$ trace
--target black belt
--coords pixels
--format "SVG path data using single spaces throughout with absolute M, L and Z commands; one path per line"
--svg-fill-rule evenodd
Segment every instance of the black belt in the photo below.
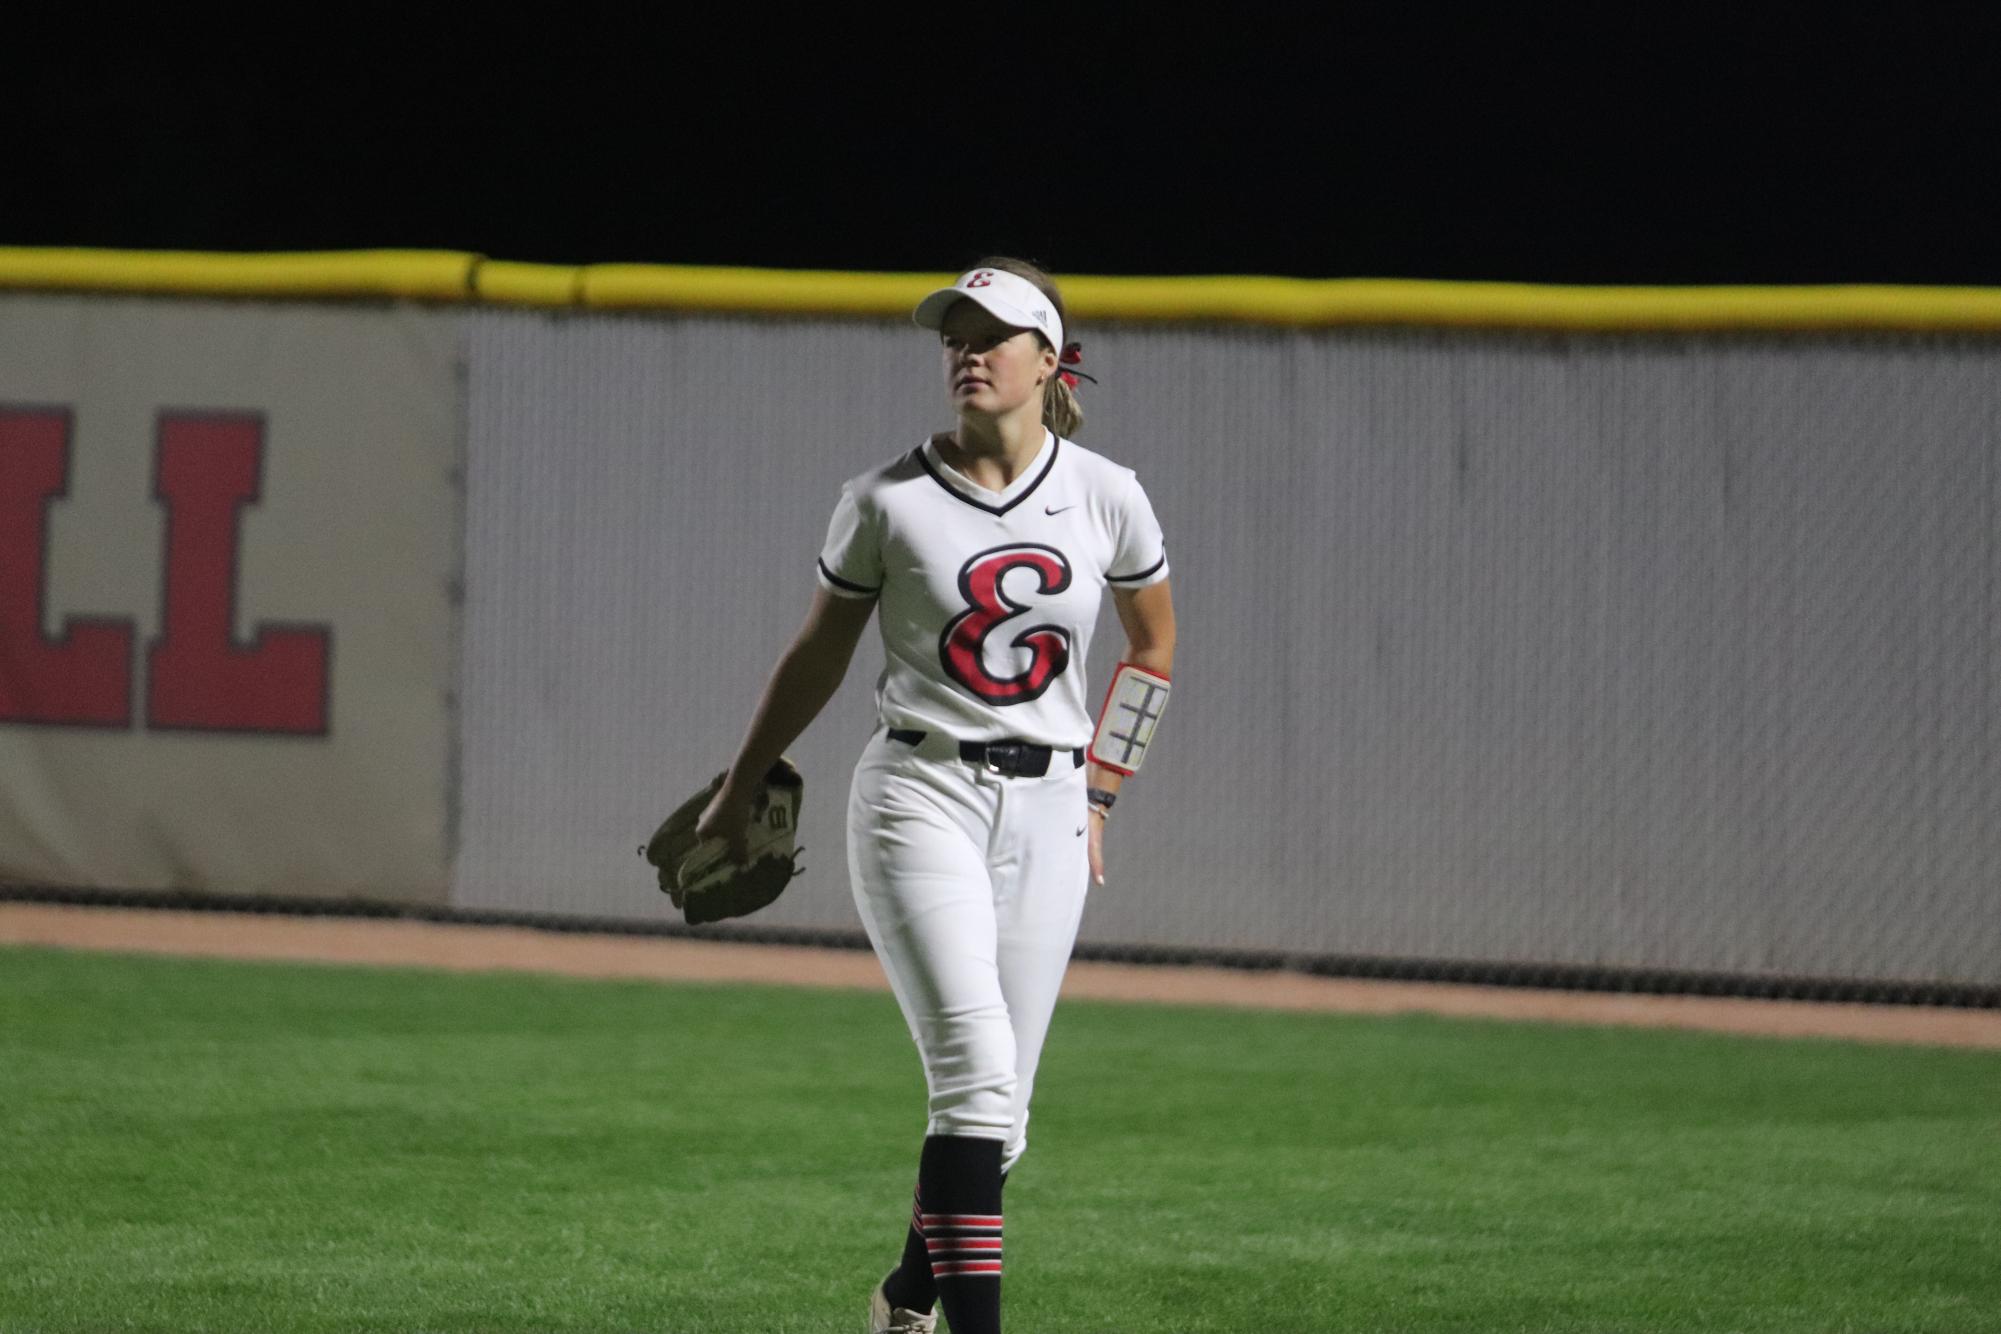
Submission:
M 1055 747 L 1015 739 L 991 742 L 959 741 L 958 746 L 960 758 L 969 762 L 982 765 L 993 771 L 1015 776 L 1040 777 L 1048 772 Z M 921 730 L 888 729 L 887 738 L 914 746 L 922 742 L 929 733 Z M 1077 748 L 1069 751 L 1073 758 L 1073 767 L 1080 768 L 1084 766 L 1084 750 Z

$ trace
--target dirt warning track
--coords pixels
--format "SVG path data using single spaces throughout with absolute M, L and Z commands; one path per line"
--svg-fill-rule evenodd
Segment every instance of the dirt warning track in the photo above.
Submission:
M 579 977 L 795 985 L 885 990 L 887 983 L 873 954 L 856 951 L 659 938 L 546 932 L 523 928 L 390 920 L 0 903 L 0 943 L 195 957 L 553 973 Z M 1450 984 L 1337 979 L 1295 973 L 1078 961 L 1070 966 L 1062 993 L 1067 998 L 1369 1014 L 1415 1013 L 1504 1020 L 1687 1029 L 1768 1036 L 1811 1037 L 2001 1049 L 2001 1011 L 1772 1000 L 1618 994 Z

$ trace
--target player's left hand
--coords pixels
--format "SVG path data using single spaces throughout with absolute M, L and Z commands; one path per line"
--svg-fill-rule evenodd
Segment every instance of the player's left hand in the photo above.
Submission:
M 1089 827 L 1088 849 L 1090 873 L 1094 884 L 1104 885 L 1104 859 L 1103 840 L 1107 819 L 1094 808 L 1087 812 Z

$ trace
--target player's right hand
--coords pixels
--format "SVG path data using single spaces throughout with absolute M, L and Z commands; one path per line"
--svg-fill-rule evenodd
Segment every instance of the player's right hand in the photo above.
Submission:
M 1107 821 L 1094 806 L 1086 813 L 1089 826 L 1088 855 L 1090 875 L 1094 884 L 1101 886 L 1105 884 L 1105 863 L 1103 840 Z
M 734 864 L 743 865 L 748 863 L 748 828 L 751 816 L 751 798 L 735 791 L 726 783 L 717 792 L 699 818 L 696 828 L 697 837 L 704 839 L 721 838 L 727 845 L 730 859 Z

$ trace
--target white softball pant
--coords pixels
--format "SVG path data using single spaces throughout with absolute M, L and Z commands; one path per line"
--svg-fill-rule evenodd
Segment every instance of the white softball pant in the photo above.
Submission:
M 929 1095 L 928 1133 L 1003 1140 L 1003 1170 L 1011 1169 L 1025 1150 L 1029 1103 L 1037 1064 L 1085 903 L 1089 878 L 1086 771 L 1059 749 L 1043 778 L 996 775 L 958 758 L 928 758 L 878 727 L 854 770 L 847 815 L 849 872 L 857 908 L 922 1057 Z

